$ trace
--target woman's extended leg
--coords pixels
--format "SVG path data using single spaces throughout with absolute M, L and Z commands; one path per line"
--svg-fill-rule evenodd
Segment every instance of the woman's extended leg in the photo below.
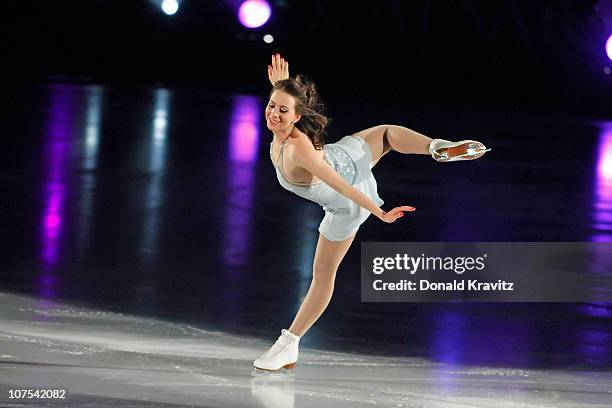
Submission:
M 394 125 L 379 125 L 356 133 L 353 135 L 363 138 L 367 142 L 372 152 L 372 162 L 374 166 L 380 159 L 383 156 L 391 150 L 406 154 L 425 154 L 429 155 L 429 145 L 432 139 L 424 135 L 405 127 Z
M 432 139 L 424 135 L 403 126 L 391 125 L 379 125 L 356 133 L 353 135 L 363 138 L 368 144 L 372 152 L 372 167 L 380 160 L 380 158 L 391 150 L 406 154 L 431 154 L 434 159 L 442 162 L 462 160 L 472 160 L 481 157 L 491 149 L 486 147 L 480 142 L 473 140 L 463 140 L 459 142 L 452 142 L 442 139 Z
M 307 294 L 291 326 L 290 325 L 289 331 L 299 336 L 303 336 L 306 332 L 316 321 L 321 315 L 328 305 L 331 299 L 334 287 L 336 272 L 341 262 L 348 250 L 355 237 L 355 233 L 354 235 L 342 241 L 331 241 L 320 235 L 318 241 L 313 264 L 313 276 L 311 284 Z

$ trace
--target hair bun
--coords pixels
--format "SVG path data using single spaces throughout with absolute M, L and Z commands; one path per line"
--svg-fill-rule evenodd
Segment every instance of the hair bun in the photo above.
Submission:
M 322 107 L 319 98 L 318 92 L 314 82 L 309 80 L 306 76 L 302 75 L 297 75 L 296 79 L 304 88 L 305 93 L 307 98 L 307 106 L 312 109 L 318 110 Z
M 302 75 L 298 75 L 297 74 L 296 79 L 305 89 L 308 96 L 313 96 L 317 95 L 317 91 L 314 82 L 309 80 L 306 76 Z

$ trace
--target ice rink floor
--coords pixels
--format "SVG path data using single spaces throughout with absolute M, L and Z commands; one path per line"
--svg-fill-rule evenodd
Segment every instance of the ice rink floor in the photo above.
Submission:
M 37 406 L 54 407 L 160 407 L 183 406 L 206 407 L 430 407 L 612 407 L 612 372 L 545 370 L 453 365 L 432 362 L 421 358 L 395 358 L 349 353 L 329 352 L 302 348 L 298 364 L 292 373 L 268 374 L 252 372 L 252 362 L 270 343 L 261 339 L 235 336 L 218 331 L 208 331 L 189 325 L 83 308 L 5 293 L 0 293 L 0 387 L 5 407 Z M 66 401 L 10 400 L 8 390 L 23 388 L 69 389 Z

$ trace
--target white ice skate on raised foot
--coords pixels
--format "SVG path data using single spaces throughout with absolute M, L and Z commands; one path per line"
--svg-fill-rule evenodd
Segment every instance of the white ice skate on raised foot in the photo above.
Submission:
M 290 369 L 294 368 L 298 358 L 298 348 L 300 337 L 292 333 L 285 329 L 283 329 L 275 344 L 258 359 L 254 361 L 254 365 L 257 369 L 271 371 L 276 371 L 283 368 Z
M 433 139 L 430 144 L 429 148 L 429 152 L 436 161 L 443 162 L 447 162 L 463 160 L 471 160 L 479 158 L 491 149 L 486 147 L 480 142 L 472 140 L 464 140 L 457 142 L 452 142 L 442 139 Z

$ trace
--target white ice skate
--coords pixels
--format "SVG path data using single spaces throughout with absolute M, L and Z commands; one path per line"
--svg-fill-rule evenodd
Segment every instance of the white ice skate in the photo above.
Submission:
M 433 139 L 431 143 L 430 142 L 429 152 L 436 161 L 443 162 L 447 162 L 463 160 L 471 160 L 479 158 L 491 149 L 486 147 L 480 142 L 472 140 L 465 140 L 457 142 L 452 142 L 441 139 Z
M 276 371 L 283 368 L 290 369 L 294 368 L 298 358 L 298 348 L 300 337 L 292 333 L 285 329 L 283 329 L 275 344 L 258 359 L 254 361 L 254 365 L 257 369 L 271 371 Z

